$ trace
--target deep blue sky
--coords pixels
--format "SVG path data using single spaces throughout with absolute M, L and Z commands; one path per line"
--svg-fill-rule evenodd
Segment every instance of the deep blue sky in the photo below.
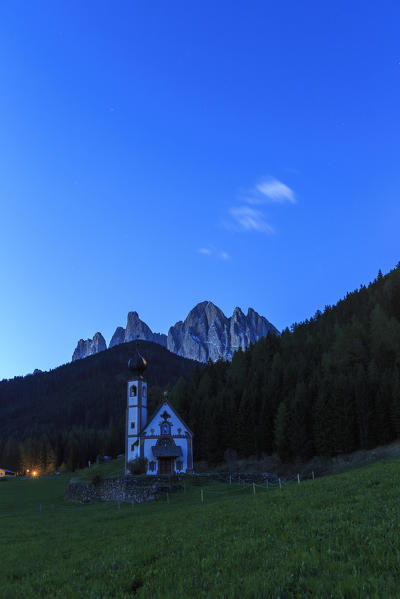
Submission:
M 400 6 L 398 2 L 204 1 L 30 1 L 4 0 L 0 5 L 0 193 L 1 209 L 0 378 L 24 374 L 36 368 L 48 369 L 70 360 L 76 341 L 101 331 L 108 342 L 117 325 L 125 325 L 127 311 L 135 309 L 154 331 L 165 332 L 200 300 L 212 300 L 229 315 L 237 304 L 245 310 L 251 306 L 281 328 L 308 317 L 376 276 L 378 269 L 389 270 L 400 260 L 400 117 L 400 43 L 399 39 Z

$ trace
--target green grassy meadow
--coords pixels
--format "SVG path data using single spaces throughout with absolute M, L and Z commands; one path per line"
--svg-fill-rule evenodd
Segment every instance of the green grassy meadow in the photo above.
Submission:
M 72 504 L 63 498 L 70 477 L 66 475 L 35 480 L 10 480 L 0 483 L 0 595 L 1 599 L 57 598 L 199 598 L 305 598 L 400 597 L 400 460 L 392 459 L 341 474 L 269 490 L 257 486 L 255 496 L 251 486 L 244 487 L 215 483 L 202 486 L 188 483 L 186 493 L 172 494 L 167 501 L 138 505 L 95 504 L 91 505 Z M 201 488 L 204 494 L 204 505 L 200 500 Z
M 125 462 L 123 457 L 100 464 L 93 464 L 89 469 L 88 467 L 74 472 L 72 476 L 70 474 L 70 480 L 73 482 L 92 482 L 94 477 L 98 476 L 102 479 L 109 479 L 124 476 L 124 468 Z

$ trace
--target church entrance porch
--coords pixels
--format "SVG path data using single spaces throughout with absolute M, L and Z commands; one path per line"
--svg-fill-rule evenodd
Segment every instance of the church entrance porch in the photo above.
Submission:
M 169 475 L 175 472 L 174 464 L 176 458 L 182 458 L 182 448 L 176 445 L 174 440 L 171 435 L 163 435 L 158 438 L 156 445 L 151 447 L 153 456 L 158 460 L 158 469 L 157 474 L 162 475 Z
M 169 457 L 165 457 L 161 458 L 158 458 L 158 474 L 163 475 L 168 475 L 173 473 L 174 472 L 173 465 L 173 458 Z

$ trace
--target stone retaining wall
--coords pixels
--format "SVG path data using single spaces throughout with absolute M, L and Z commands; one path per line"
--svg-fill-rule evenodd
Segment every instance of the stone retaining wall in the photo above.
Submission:
M 76 500 L 86 503 L 90 502 L 113 501 L 143 503 L 165 498 L 166 493 L 173 493 L 184 489 L 184 475 L 172 479 L 166 476 L 128 476 L 112 479 L 101 480 L 97 483 L 71 482 L 67 488 L 66 495 L 69 499 Z M 232 482 L 257 483 L 262 483 L 267 480 L 272 483 L 277 482 L 278 478 L 274 475 L 269 473 L 228 473 L 205 473 L 191 475 L 201 483 L 211 481 L 229 482 L 231 477 Z
M 183 489 L 183 485 L 171 484 L 166 480 L 161 477 L 120 477 L 122 478 L 109 479 L 100 481 L 96 484 L 76 482 L 71 482 L 66 491 L 67 498 L 85 503 L 91 502 L 112 501 L 143 503 L 153 501 L 165 497 L 166 493 L 173 493 Z

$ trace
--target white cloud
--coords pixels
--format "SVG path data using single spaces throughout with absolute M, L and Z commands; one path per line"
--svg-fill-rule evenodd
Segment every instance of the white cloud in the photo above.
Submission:
M 296 203 L 296 198 L 292 189 L 282 182 L 272 177 L 263 181 L 256 185 L 256 192 L 253 197 L 246 200 L 250 203 L 261 203 L 265 201 L 276 203 L 283 203 L 288 202 L 293 204 Z
M 227 260 L 231 257 L 230 256 L 225 250 L 219 250 L 213 247 L 202 247 L 197 250 L 197 252 L 203 255 L 210 256 L 214 256 L 222 260 Z
M 266 233 L 274 233 L 273 228 L 266 222 L 264 214 L 259 210 L 257 210 L 248 206 L 238 206 L 240 207 L 231 208 L 230 213 L 233 218 L 240 227 L 241 228 L 248 231 L 256 231 Z
M 229 210 L 230 220 L 227 219 L 223 224 L 228 228 L 233 229 L 239 229 L 247 231 L 253 231 L 271 234 L 275 232 L 272 226 L 270 225 L 263 209 L 252 207 L 267 204 L 281 204 L 285 203 L 296 204 L 296 197 L 294 191 L 284 183 L 272 177 L 265 178 L 255 185 L 240 197 L 241 205 L 233 207 Z

